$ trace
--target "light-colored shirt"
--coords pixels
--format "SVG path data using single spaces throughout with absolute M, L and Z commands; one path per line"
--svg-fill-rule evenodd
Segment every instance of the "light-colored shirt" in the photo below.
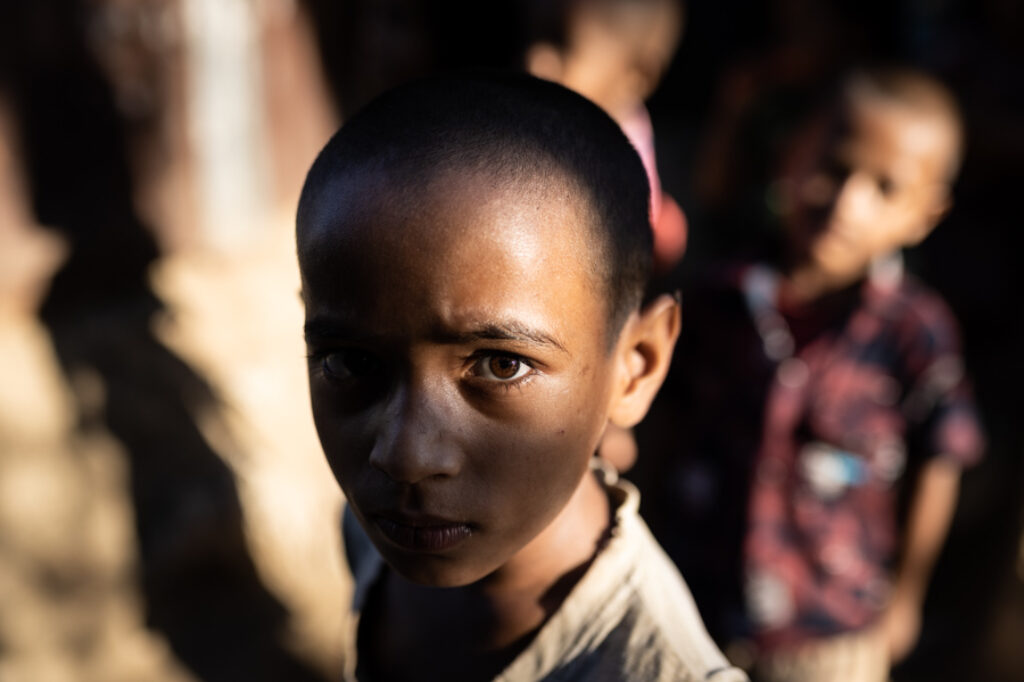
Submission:
M 608 467 L 594 467 L 616 512 L 610 538 L 581 579 L 529 644 L 495 680 L 501 682 L 585 680 L 589 682 L 680 682 L 706 680 L 713 682 L 746 682 L 746 674 L 730 665 L 708 636 L 683 578 L 654 539 L 638 513 L 639 493 L 631 483 L 619 480 Z M 356 680 L 358 620 L 372 586 L 387 568 L 350 513 L 346 512 L 346 547 L 356 584 L 352 616 L 345 644 L 345 680 Z

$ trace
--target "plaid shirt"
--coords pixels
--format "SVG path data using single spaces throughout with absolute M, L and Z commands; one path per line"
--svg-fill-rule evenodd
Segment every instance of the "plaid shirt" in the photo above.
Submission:
M 983 440 L 963 371 L 955 322 L 942 301 L 915 281 L 901 275 L 869 281 L 802 310 L 777 310 L 771 270 L 758 267 L 734 269 L 716 288 L 689 297 L 678 366 L 667 396 L 684 421 L 675 425 L 683 443 L 660 478 L 668 483 L 658 510 L 651 510 L 659 536 L 679 563 L 715 636 L 754 636 L 769 648 L 861 628 L 873 622 L 886 602 L 891 568 L 898 548 L 898 506 L 900 483 L 927 458 L 941 455 L 965 467 L 980 459 Z

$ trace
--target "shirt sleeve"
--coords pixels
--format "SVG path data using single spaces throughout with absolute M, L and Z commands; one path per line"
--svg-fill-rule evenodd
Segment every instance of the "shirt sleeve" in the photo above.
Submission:
M 940 456 L 965 468 L 980 461 L 985 448 L 985 439 L 973 396 L 973 391 L 964 366 L 958 326 L 951 312 L 941 300 L 921 293 L 914 303 L 913 314 L 908 316 L 910 346 L 907 358 L 908 390 L 904 399 L 904 409 L 917 444 L 924 451 L 920 454 L 927 458 Z

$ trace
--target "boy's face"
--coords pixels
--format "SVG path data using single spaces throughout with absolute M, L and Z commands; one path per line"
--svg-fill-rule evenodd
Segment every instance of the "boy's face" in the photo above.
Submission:
M 947 169 L 954 153 L 954 134 L 934 117 L 928 117 L 903 106 L 879 100 L 866 99 L 849 105 L 842 126 L 822 122 L 808 129 L 791 157 L 791 196 L 786 198 L 792 209 L 785 220 L 791 256 L 795 265 L 811 265 L 838 286 L 851 283 L 863 275 L 873 258 L 918 241 L 928 234 L 948 203 Z
M 681 32 L 681 9 L 673 1 L 641 2 L 600 10 L 588 9 L 586 2 L 575 14 L 571 21 L 561 82 L 599 104 L 614 117 L 631 114 L 656 88 L 675 51 Z
M 410 580 L 434 586 L 464 586 L 496 571 L 548 526 L 578 488 L 606 424 L 613 390 L 613 353 L 608 352 L 604 285 L 593 273 L 594 248 L 584 212 L 564 182 L 533 189 L 504 189 L 482 176 L 455 171 L 401 194 L 378 190 L 380 178 L 349 178 L 362 196 L 347 215 L 309 224 L 300 242 L 313 415 L 326 456 L 355 514 L 389 564 Z

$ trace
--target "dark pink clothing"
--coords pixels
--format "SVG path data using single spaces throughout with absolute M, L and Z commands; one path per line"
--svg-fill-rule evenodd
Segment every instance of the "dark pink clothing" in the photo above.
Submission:
M 646 171 L 651 191 L 650 209 L 652 229 L 654 233 L 655 267 L 662 272 L 667 271 L 680 260 L 685 252 L 688 234 L 685 214 L 671 196 L 662 191 L 656 162 L 653 127 L 647 109 L 641 106 L 637 108 L 632 116 L 620 122 L 620 126 L 640 156 Z

